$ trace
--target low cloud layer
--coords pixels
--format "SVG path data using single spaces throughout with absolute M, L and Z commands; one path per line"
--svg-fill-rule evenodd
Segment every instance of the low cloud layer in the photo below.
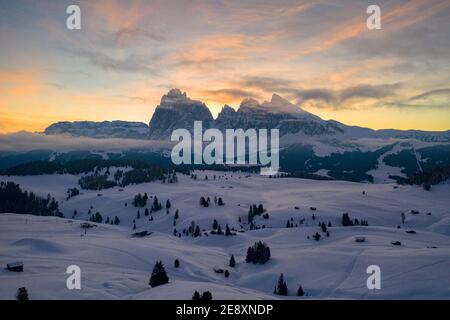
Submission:
M 74 137 L 67 135 L 47 135 L 43 134 L 26 132 L 22 131 L 17 133 L 9 134 L 0 134 L 0 151 L 6 152 L 19 151 L 46 150 L 65 152 L 70 151 L 89 150 L 120 151 L 134 149 L 155 150 L 160 148 L 169 147 L 168 143 L 150 140 L 116 139 L 99 139 L 84 137 Z

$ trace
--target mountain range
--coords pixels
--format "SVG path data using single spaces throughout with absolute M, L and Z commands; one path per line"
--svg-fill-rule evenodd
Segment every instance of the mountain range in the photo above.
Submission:
M 215 120 L 205 103 L 190 98 L 184 93 L 178 89 L 172 89 L 162 97 L 160 103 L 156 108 L 149 124 L 137 122 L 116 121 L 92 122 L 88 121 L 76 122 L 58 122 L 45 129 L 44 134 L 69 134 L 75 136 L 85 136 L 95 138 L 119 138 L 165 140 L 169 140 L 173 130 L 179 128 L 192 129 L 194 121 L 203 121 L 203 128 L 217 128 L 221 130 L 237 128 L 247 129 L 252 128 L 259 129 L 263 128 L 270 129 L 276 128 L 280 130 L 280 136 L 285 137 L 284 141 L 294 143 L 292 135 L 339 139 L 359 139 L 363 138 L 384 139 L 415 139 L 420 141 L 437 142 L 450 142 L 450 130 L 441 132 L 414 130 L 398 130 L 390 129 L 376 130 L 354 126 L 349 126 L 334 120 L 324 120 L 317 116 L 302 109 L 276 94 L 272 96 L 271 100 L 260 103 L 253 99 L 244 99 L 237 110 L 225 105 Z
M 210 128 L 227 129 L 271 129 L 276 128 L 280 130 L 280 163 L 282 171 L 307 173 L 340 180 L 379 182 L 397 181 L 428 169 L 450 165 L 450 131 L 437 132 L 414 130 L 396 130 L 392 129 L 378 130 L 354 126 L 349 126 L 334 120 L 325 120 L 296 106 L 275 93 L 270 100 L 261 103 L 253 99 L 244 99 L 237 110 L 225 104 L 215 120 L 205 103 L 189 98 L 187 94 L 177 89 L 172 89 L 162 97 L 149 123 L 118 121 L 106 122 L 60 122 L 53 124 L 46 129 L 43 136 L 58 138 L 54 135 L 96 138 L 102 147 L 94 149 L 87 146 L 68 151 L 49 150 L 48 145 L 44 147 L 34 144 L 34 149 L 24 152 L 0 152 L 0 170 L 10 168 L 18 164 L 36 161 L 50 161 L 63 162 L 79 159 L 137 159 L 170 165 L 170 137 L 173 130 L 179 128 L 192 130 L 194 121 L 202 121 L 204 129 Z M 151 150 L 145 147 L 139 148 L 133 143 L 122 140 L 120 149 L 109 150 L 107 143 L 100 143 L 105 138 L 136 139 L 133 141 L 152 145 L 158 142 L 168 146 Z

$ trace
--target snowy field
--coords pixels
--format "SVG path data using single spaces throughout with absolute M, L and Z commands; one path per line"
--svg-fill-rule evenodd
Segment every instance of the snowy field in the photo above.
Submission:
M 450 184 L 435 186 L 429 193 L 416 186 L 398 186 L 391 184 L 368 184 L 337 181 L 318 181 L 289 178 L 271 179 L 267 177 L 241 173 L 199 172 L 197 181 L 179 174 L 179 183 L 171 184 L 156 182 L 98 191 L 82 191 L 80 195 L 65 201 L 67 188 L 77 187 L 78 176 L 61 175 L 26 177 L 0 177 L 0 181 L 15 181 L 24 189 L 45 197 L 49 193 L 57 199 L 66 219 L 0 213 L 0 295 L 0 299 L 13 299 L 18 287 L 26 287 L 31 299 L 190 299 L 194 290 L 211 292 L 215 299 L 450 299 Z M 195 221 L 205 233 L 211 230 L 215 218 L 224 230 L 226 224 L 240 231 L 235 236 L 211 235 L 194 238 L 189 236 L 174 237 L 173 228 L 181 231 Z M 136 208 L 131 204 L 135 194 L 144 192 L 157 197 L 164 206 L 168 198 L 172 206 L 168 215 L 165 209 L 151 214 L 153 221 L 144 215 L 144 208 Z M 247 248 L 260 239 L 271 249 L 271 260 L 262 266 L 244 262 Z M 119 226 L 102 224 L 85 232 L 79 224 L 89 218 L 89 209 L 111 219 L 118 215 L 121 221 Z M 151 288 L 147 283 L 156 260 L 162 260 L 170 279 L 169 284 Z M 267 228 L 249 231 L 246 222 L 249 205 L 262 203 L 270 218 L 255 217 L 256 224 Z M 77 264 L 82 269 L 81 290 L 67 290 L 66 285 L 66 267 Z M 378 265 L 381 269 L 381 290 L 367 290 L 368 265 Z M 273 295 L 273 289 L 280 273 L 284 274 L 289 291 L 288 297 Z M 352 219 L 368 220 L 369 226 L 341 227 L 341 216 L 347 211 Z M 223 197 L 224 206 L 201 207 L 198 200 L 202 197 Z M 24 261 L 24 273 L 15 273 L 3 269 L 8 262 Z M 317 224 L 323 221 L 332 224 L 329 237 L 322 233 Z M 152 232 L 149 237 L 132 238 L 131 233 L 145 230 Z M 230 273 L 229 279 L 215 272 L 215 268 L 227 269 Z M 295 296 L 300 283 L 307 294 L 303 297 Z M 229 268 L 228 263 L 232 253 L 236 259 L 236 268 Z M 317 232 L 323 235 L 319 242 L 310 237 Z M 175 209 L 179 209 L 179 219 L 173 227 Z M 363 236 L 367 240 L 362 243 L 355 242 L 355 236 Z M 295 228 L 286 228 L 286 222 L 292 218 Z M 180 260 L 180 268 L 174 268 L 174 259 Z M 79 211 L 75 219 L 71 219 L 74 210 Z M 401 220 L 401 212 L 405 213 L 405 225 Z M 391 244 L 400 240 L 401 246 Z M 417 210 L 419 214 L 411 214 L 411 210 Z M 133 219 L 137 228 L 133 231 Z M 405 232 L 414 229 L 415 234 Z

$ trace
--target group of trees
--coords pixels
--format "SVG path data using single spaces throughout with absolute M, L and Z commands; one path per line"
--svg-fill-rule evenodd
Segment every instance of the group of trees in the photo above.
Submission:
M 151 209 L 152 212 L 156 212 L 161 210 L 162 208 L 162 206 L 158 199 L 156 195 L 155 195 L 153 199 L 153 201 Z
M 2 182 L 0 184 L 0 213 L 10 213 L 27 214 L 47 216 L 57 216 L 62 217 L 63 215 L 59 211 L 59 204 L 54 198 L 49 195 L 45 198 L 38 197 L 33 192 L 23 191 L 18 184 L 11 182 Z
M 201 198 L 200 196 L 200 205 L 204 207 L 209 207 L 211 202 L 211 200 L 208 196 L 206 199 L 203 195 Z M 214 203 L 219 206 L 223 206 L 224 204 L 223 199 L 220 197 L 215 196 L 214 199 Z
M 429 191 L 432 185 L 438 184 L 449 179 L 450 177 L 450 165 L 439 165 L 426 168 L 422 171 L 419 171 L 412 175 L 405 178 L 398 177 L 397 180 L 398 184 L 422 185 L 425 190 Z
M 298 223 L 295 223 L 294 225 L 294 220 L 292 216 L 291 218 L 287 220 L 286 227 L 287 228 L 296 228 L 298 227 Z
M 108 176 L 105 174 L 91 174 L 80 178 L 78 182 L 81 188 L 87 190 L 100 190 L 114 187 L 117 185 L 115 181 L 108 180 Z
M 348 213 L 343 213 L 342 218 L 342 225 L 345 226 L 351 226 L 355 225 L 368 226 L 368 221 L 361 219 L 361 221 L 360 221 L 356 218 L 353 220 L 350 218 Z
M 212 299 L 212 295 L 210 291 L 206 291 L 201 294 L 197 291 L 195 291 L 192 296 L 192 300 L 195 301 L 211 301 Z
M 255 216 L 258 216 L 262 214 L 266 211 L 263 206 L 262 204 L 256 205 L 254 204 L 249 207 L 248 218 L 248 223 L 252 223 Z
M 288 289 L 286 281 L 285 282 L 283 273 L 281 273 L 278 279 L 277 287 L 276 285 L 274 288 L 274 294 L 283 296 L 287 296 L 288 294 Z M 301 285 L 299 285 L 299 287 L 297 291 L 297 296 L 303 296 L 306 294 L 305 293 Z
M 188 228 L 183 230 L 183 234 L 188 235 L 190 235 L 195 238 L 201 236 L 201 231 L 199 226 L 198 226 L 193 220 Z M 176 231 L 176 230 L 177 229 L 173 230 Z M 174 233 L 175 235 L 175 232 Z
M 271 256 L 270 249 L 267 245 L 260 241 L 258 242 L 257 242 L 252 246 L 248 248 L 246 258 L 246 263 L 252 262 L 253 263 L 265 264 L 268 260 L 269 261 Z
M 134 198 L 132 204 L 136 207 L 142 207 L 146 206 L 148 198 L 148 197 L 147 193 L 144 193 L 144 195 L 141 195 L 141 193 L 138 193 Z
M 98 212 L 95 213 L 95 214 L 90 217 L 89 221 L 97 223 L 101 223 L 103 222 L 103 218 L 101 214 Z M 106 221 L 105 223 L 107 223 Z M 109 222 L 109 219 L 108 220 Z
M 236 235 L 236 232 L 235 234 L 234 229 L 230 229 L 229 225 L 227 223 L 225 227 L 225 233 L 223 230 L 221 226 L 215 218 L 213 221 L 211 234 L 218 235 L 224 235 L 229 236 Z
M 67 195 L 66 200 L 70 200 L 69 199 L 80 194 L 80 191 L 76 188 L 69 188 L 66 192 Z
M 175 171 L 172 171 L 167 174 L 167 182 L 170 183 L 174 183 L 178 182 L 178 178 Z M 163 182 L 165 182 L 166 180 L 164 177 Z

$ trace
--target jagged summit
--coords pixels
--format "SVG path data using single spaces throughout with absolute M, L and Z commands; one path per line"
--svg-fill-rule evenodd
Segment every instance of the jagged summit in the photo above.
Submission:
M 291 103 L 287 100 L 276 94 L 273 94 L 271 100 L 272 101 L 264 101 L 261 105 L 262 107 L 267 109 L 271 111 L 272 112 L 278 112 L 296 114 L 302 113 L 303 114 L 308 113 L 299 107 Z
M 254 111 L 255 108 L 259 108 L 260 107 L 260 103 L 256 100 L 252 98 L 247 98 L 242 101 L 238 110 L 239 111 L 241 112 Z
M 156 108 L 165 108 L 169 109 L 176 108 L 181 108 L 192 105 L 197 105 L 206 106 L 203 102 L 189 98 L 186 93 L 187 92 L 183 92 L 179 89 L 175 88 L 170 90 L 168 90 L 170 91 L 166 94 L 162 96 L 159 106 Z
M 178 89 L 172 89 L 166 94 L 162 96 L 160 104 L 156 108 L 149 125 L 150 129 L 149 135 L 151 139 L 169 139 L 173 131 L 178 128 L 184 128 L 190 130 L 194 129 L 193 128 L 194 121 L 202 121 L 205 128 L 210 127 L 213 121 L 212 115 L 209 109 L 203 102 L 195 100 L 189 98 L 186 93 Z

